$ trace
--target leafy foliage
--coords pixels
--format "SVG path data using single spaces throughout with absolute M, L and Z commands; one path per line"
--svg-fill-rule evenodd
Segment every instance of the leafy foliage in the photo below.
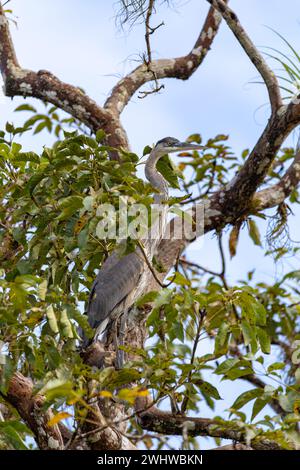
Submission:
M 101 398 L 124 403 L 130 408 L 136 398 L 150 393 L 158 404 L 170 401 L 173 411 L 184 413 L 199 413 L 205 405 L 214 410 L 215 404 L 223 399 L 222 382 L 250 381 L 249 389 L 226 405 L 234 425 L 244 426 L 250 433 L 283 430 L 290 440 L 299 419 L 300 381 L 298 362 L 300 340 L 298 270 L 288 273 L 275 283 L 254 283 L 253 271 L 236 285 L 229 286 L 225 270 L 219 274 L 191 265 L 179 264 L 171 285 L 158 292 L 150 292 L 136 303 L 139 308 L 151 304 L 147 324 L 150 338 L 145 349 L 135 351 L 127 344 L 123 349 L 133 357 L 121 371 L 111 367 L 95 370 L 84 364 L 78 350 L 78 326 L 92 334 L 83 313 L 84 305 L 96 271 L 117 244 L 111 236 L 101 241 L 97 236 L 97 227 L 101 218 L 96 209 L 102 204 L 111 204 L 119 214 L 119 198 L 150 207 L 153 200 L 152 188 L 135 174 L 140 161 L 137 155 L 122 151 L 122 164 L 109 159 L 110 148 L 103 144 L 105 135 L 100 129 L 95 136 L 88 135 L 80 129 L 70 132 L 69 126 L 77 126 L 72 118 L 61 118 L 55 108 L 46 107 L 46 114 L 39 113 L 30 105 L 24 104 L 16 110 L 33 113 L 21 128 L 9 123 L 0 134 L 0 261 L 0 327 L 2 344 L 0 393 L 5 396 L 12 373 L 18 370 L 34 379 L 35 391 L 45 395 L 45 406 L 51 406 L 56 413 L 49 425 L 53 426 L 63 420 L 71 427 L 87 413 L 90 394 L 88 383 L 91 379 L 96 380 Z M 228 136 L 219 135 L 205 143 L 201 152 L 190 152 L 180 155 L 178 165 L 174 168 L 167 159 L 162 161 L 159 169 L 172 186 L 185 192 L 184 199 L 174 191 L 169 203 L 182 205 L 207 198 L 216 189 L 226 185 L 248 155 L 247 149 L 239 158 L 227 146 Z M 13 416 L 0 425 L 0 446 L 24 450 L 30 431 Z M 23 133 L 31 130 L 35 133 L 50 131 L 56 139 L 52 147 L 45 147 L 41 152 L 25 151 L 18 141 Z M 231 237 L 231 254 L 238 254 L 238 233 L 245 227 L 254 244 L 262 248 L 263 243 L 257 223 L 251 217 Z M 292 149 L 284 149 L 270 173 L 268 182 L 277 180 L 294 153 Z M 240 410 L 252 402 L 251 417 Z M 280 407 L 282 415 L 270 414 L 271 406 Z M 193 142 L 201 143 L 201 135 L 195 134 L 188 138 Z M 125 252 L 135 248 L 134 241 L 128 239 Z M 263 386 L 250 379 L 255 376 L 266 380 Z M 136 422 L 132 419 L 131 432 L 137 432 Z M 298 194 L 294 193 L 290 202 L 298 203 Z M 186 446 L 197 446 L 192 437 Z M 285 356 L 276 357 L 280 346 Z M 152 150 L 145 147 L 144 157 Z
M 266 50 L 265 55 L 276 62 L 281 67 L 279 72 L 278 77 L 281 83 L 281 89 L 287 93 L 286 99 L 289 99 L 299 94 L 300 84 L 300 56 L 296 50 L 289 42 L 286 38 L 276 31 L 271 28 L 268 28 L 280 38 L 285 46 L 287 46 L 287 52 L 285 53 L 272 47 L 265 47 Z

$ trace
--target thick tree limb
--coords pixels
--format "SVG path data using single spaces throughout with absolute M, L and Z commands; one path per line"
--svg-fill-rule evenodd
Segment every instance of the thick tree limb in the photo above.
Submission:
M 16 372 L 11 379 L 7 393 L 4 397 L 6 401 L 15 407 L 21 417 L 34 434 L 37 443 L 40 450 L 62 450 L 64 447 L 63 439 L 58 425 L 50 426 L 49 427 L 48 422 L 53 416 L 51 410 L 43 410 L 44 399 L 42 396 L 33 394 L 33 382 L 18 372 Z
M 168 435 L 182 435 L 184 431 L 191 436 L 207 436 L 233 440 L 245 444 L 250 445 L 247 441 L 246 430 L 237 424 L 231 422 L 221 421 L 211 419 L 188 417 L 178 415 L 174 415 L 162 411 L 154 407 L 146 411 L 139 414 L 139 424 L 145 430 Z M 296 449 L 295 444 L 291 443 L 287 444 L 283 444 L 286 438 L 276 440 L 270 433 L 270 437 L 266 435 L 258 435 L 251 440 L 251 447 L 256 450 L 273 450 Z
M 124 421 L 123 407 L 114 403 L 113 406 L 107 404 L 105 399 L 101 402 L 92 404 L 84 425 L 83 431 L 89 445 L 92 450 L 136 450 L 136 448 L 127 437 L 123 436 L 127 426 L 126 418 Z M 105 408 L 107 408 L 108 413 L 105 417 Z
M 73 85 L 67 84 L 61 81 L 50 72 L 46 70 L 41 70 L 36 72 L 22 68 L 19 64 L 12 40 L 7 19 L 2 6 L 0 3 L 0 68 L 4 83 L 4 91 L 7 96 L 13 97 L 18 95 L 26 97 L 27 96 L 37 98 L 51 103 L 67 112 L 88 126 L 91 130 L 96 131 L 100 128 L 104 129 L 108 135 L 108 143 L 113 146 L 118 147 L 128 147 L 128 142 L 126 134 L 119 120 L 108 110 L 103 109 L 98 105 L 81 90 Z
M 175 217 L 170 223 L 167 229 L 168 236 L 161 241 L 158 250 L 159 259 L 165 268 L 165 272 L 158 275 L 161 281 L 174 264 L 180 253 L 197 237 L 212 230 L 219 231 L 228 224 L 235 224 L 238 220 L 242 220 L 250 214 L 252 209 L 252 200 L 259 187 L 264 182 L 265 177 L 277 154 L 284 140 L 300 121 L 299 110 L 294 109 L 300 105 L 292 103 L 288 106 L 282 106 L 273 113 L 267 125 L 244 165 L 231 182 L 224 188 L 218 191 L 208 199 L 196 205 L 192 211 L 193 215 L 203 209 L 203 220 L 198 220 L 195 233 L 182 236 L 182 225 L 181 218 Z M 143 418 L 142 427 L 156 432 L 182 434 L 182 418 L 171 417 L 167 413 L 162 427 L 162 416 L 156 416 L 148 413 Z M 238 430 L 235 434 L 231 428 L 227 435 L 227 429 L 217 429 L 215 437 L 222 437 L 236 440 L 240 442 L 245 442 L 245 435 Z M 192 422 L 196 427 L 193 432 L 197 429 L 197 435 L 212 435 L 207 433 L 211 431 L 210 425 L 214 426 L 216 423 L 205 420 Z M 258 439 L 255 449 L 279 449 L 278 443 L 274 442 L 261 444 Z M 137 347 L 142 347 L 144 339 L 143 328 L 136 328 L 138 338 L 135 342 Z M 153 290 L 159 286 L 148 283 L 148 289 Z M 129 335 L 127 335 L 128 344 L 131 344 Z
M 96 433 L 91 432 L 89 440 L 83 439 L 80 435 L 73 441 L 73 432 L 64 426 L 61 422 L 53 426 L 49 426 L 48 423 L 53 416 L 51 409 L 45 410 L 43 406 L 46 399 L 41 395 L 33 393 L 33 384 L 31 380 L 16 372 L 10 381 L 8 391 L 6 395 L 2 395 L 5 401 L 12 405 L 17 411 L 26 424 L 32 431 L 38 446 L 40 450 L 59 450 L 72 449 L 76 450 L 125 449 L 136 449 L 129 440 L 121 435 L 116 427 L 107 426 L 107 422 L 99 410 L 97 404 L 89 414 L 86 426 L 91 430 L 105 424 L 103 431 Z M 113 420 L 112 416 L 109 420 Z
M 0 66 L 4 81 L 6 95 L 11 96 L 19 95 L 35 97 L 52 103 L 68 112 L 95 131 L 101 127 L 109 134 L 109 143 L 115 147 L 128 146 L 127 138 L 118 118 L 127 103 L 140 86 L 153 79 L 153 71 L 158 79 L 169 77 L 187 79 L 199 66 L 206 54 L 218 29 L 221 17 L 215 8 L 219 10 L 253 63 L 262 76 L 268 89 L 272 110 L 272 116 L 267 126 L 242 169 L 225 189 L 217 192 L 209 199 L 196 206 L 204 208 L 204 222 L 198 226 L 196 236 L 211 230 L 220 230 L 227 224 L 233 224 L 239 219 L 254 210 L 253 201 L 256 210 L 276 205 L 279 193 L 286 198 L 294 182 L 299 181 L 299 164 L 294 162 L 293 170 L 277 186 L 283 184 L 275 193 L 256 192 L 263 181 L 284 139 L 300 121 L 300 106 L 298 102 L 293 102 L 287 107 L 282 106 L 278 85 L 275 76 L 265 63 L 241 26 L 235 14 L 226 6 L 226 2 L 219 0 L 210 0 L 212 5 L 201 33 L 190 53 L 182 58 L 151 61 L 151 72 L 145 64 L 138 67 L 115 86 L 103 109 L 76 87 L 64 83 L 47 71 L 35 72 L 21 68 L 17 60 L 7 22 L 0 4 Z M 6 398 L 14 406 L 33 432 L 41 449 L 55 448 L 60 449 L 64 446 L 62 432 L 57 425 L 50 428 L 47 424 L 51 416 L 51 411 L 42 411 L 43 397 L 33 395 L 31 381 L 16 373 L 13 378 Z M 212 420 L 171 415 L 155 409 L 140 412 L 140 422 L 144 429 L 171 434 L 181 434 L 185 425 L 191 435 L 206 435 L 246 442 L 246 435 L 243 429 Z M 112 448 L 125 448 L 131 444 L 123 439 L 117 429 L 107 428 L 108 418 L 113 419 L 113 413 L 119 411 L 111 405 L 106 416 L 103 407 L 97 406 L 94 414 L 95 426 L 100 422 L 106 423 L 106 430 L 95 434 L 90 443 L 95 449 Z M 182 238 L 176 239 L 175 235 L 181 224 L 179 218 L 175 218 L 170 224 L 171 238 L 162 241 L 159 247 L 159 256 L 167 271 L 172 267 L 179 254 L 194 238 Z M 126 341 L 137 348 L 144 344 L 145 330 L 141 318 L 127 333 Z M 280 449 L 280 445 L 273 438 L 268 439 L 257 436 L 250 444 L 256 449 Z
M 172 59 L 165 59 L 153 60 L 148 64 L 145 63 L 139 66 L 116 84 L 111 93 L 104 106 L 108 110 L 112 111 L 114 115 L 119 115 L 137 90 L 146 83 L 154 80 L 166 78 L 175 78 L 183 80 L 187 80 L 197 69 L 204 59 L 218 31 L 221 20 L 221 16 L 214 8 L 210 8 L 204 24 L 200 33 L 191 51 L 185 56 Z
M 247 446 L 247 445 L 237 443 L 235 444 L 222 446 L 217 448 L 211 449 L 209 450 L 216 451 L 246 451 L 251 451 L 253 450 L 252 447 Z
M 294 112 L 294 104 L 290 103 L 288 107 L 283 107 L 271 118 L 247 160 L 241 169 L 229 184 L 223 189 L 216 192 L 208 199 L 199 203 L 194 206 L 194 213 L 203 211 L 204 217 L 198 221 L 194 237 L 188 238 L 179 236 L 182 224 L 179 217 L 175 217 L 168 225 L 167 232 L 170 236 L 161 241 L 158 248 L 159 258 L 167 272 L 171 269 L 180 253 L 197 237 L 214 230 L 219 231 L 228 224 L 235 224 L 238 220 L 262 209 L 275 206 L 290 194 L 288 188 L 292 189 L 293 184 L 298 182 L 299 173 L 298 159 L 284 178 L 281 187 L 279 182 L 271 191 L 265 190 L 256 194 L 258 188 L 264 181 L 265 177 L 281 146 L 285 139 L 300 122 L 300 114 Z M 163 281 L 163 273 L 158 277 Z
M 269 188 L 258 192 L 254 195 L 252 203 L 253 207 L 253 210 L 261 211 L 267 208 L 275 207 L 279 205 L 284 202 L 299 185 L 300 181 L 300 151 L 298 151 L 293 162 L 290 166 L 287 171 L 278 183 Z
M 273 71 L 271 70 L 262 56 L 254 45 L 237 18 L 236 14 L 229 8 L 223 0 L 207 0 L 211 5 L 218 10 L 231 30 L 262 77 L 267 87 L 271 106 L 273 113 L 277 111 L 282 105 L 282 100 L 279 85 L 276 77 Z

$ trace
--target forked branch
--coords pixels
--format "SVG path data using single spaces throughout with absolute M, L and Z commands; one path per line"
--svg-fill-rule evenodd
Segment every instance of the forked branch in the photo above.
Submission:
M 205 58 L 218 31 L 221 20 L 221 16 L 214 8 L 210 8 L 203 26 L 199 35 L 192 49 L 187 55 L 171 59 L 163 59 L 153 60 L 150 53 L 150 63 L 140 65 L 117 83 L 111 93 L 104 106 L 107 109 L 112 111 L 116 116 L 120 114 L 136 92 L 145 84 L 152 81 L 167 78 L 175 78 L 183 80 L 187 80 L 198 68 Z

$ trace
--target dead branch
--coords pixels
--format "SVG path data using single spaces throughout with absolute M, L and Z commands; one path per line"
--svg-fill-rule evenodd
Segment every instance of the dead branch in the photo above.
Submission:
M 155 407 L 146 411 L 139 414 L 139 423 L 142 428 L 148 431 L 169 435 L 182 435 L 183 430 L 191 436 L 207 436 L 228 439 L 249 445 L 246 436 L 246 430 L 242 427 L 231 422 L 229 423 L 222 421 L 212 419 L 188 417 L 187 416 L 175 415 L 162 411 Z M 260 436 L 258 435 L 251 440 L 251 447 L 256 450 L 282 450 L 286 447 L 273 438 L 268 439 L 266 436 Z M 293 443 L 290 443 L 291 449 L 295 448 Z
M 195 72 L 206 56 L 217 33 L 221 20 L 221 16 L 214 8 L 210 8 L 202 29 L 191 51 L 185 56 L 179 57 L 172 59 L 167 59 L 151 60 L 151 71 L 148 70 L 148 65 L 144 63 L 131 72 L 116 84 L 112 91 L 110 96 L 105 103 L 104 108 L 113 112 L 116 116 L 120 114 L 133 96 L 142 86 L 148 82 L 165 78 L 174 78 L 186 80 Z
M 64 447 L 63 439 L 58 425 L 51 426 L 47 425 L 49 421 L 53 416 L 52 410 L 43 410 L 44 398 L 40 395 L 34 395 L 33 390 L 33 382 L 18 372 L 16 372 L 11 379 L 7 393 L 7 394 L 2 397 L 15 408 L 28 427 L 30 428 L 34 435 L 40 450 L 62 450 Z
M 22 68 L 18 62 L 10 32 L 8 22 L 1 4 L 0 5 L 0 68 L 4 83 L 4 91 L 6 95 L 12 97 L 17 96 L 32 97 L 40 99 L 45 102 L 49 102 L 60 108 L 78 119 L 95 132 L 100 128 L 104 129 L 108 135 L 108 141 L 109 145 L 117 147 L 128 147 L 128 140 L 125 132 L 118 118 L 109 111 L 104 109 L 97 104 L 80 89 L 74 86 L 61 81 L 49 71 L 45 70 L 41 70 L 37 72 Z

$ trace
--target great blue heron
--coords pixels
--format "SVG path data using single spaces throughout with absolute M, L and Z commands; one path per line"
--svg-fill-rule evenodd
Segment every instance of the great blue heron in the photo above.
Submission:
M 93 284 L 91 289 L 87 307 L 87 311 L 88 321 L 91 327 L 96 330 L 95 338 L 103 331 L 108 322 L 122 312 L 127 310 L 142 293 L 152 274 L 147 266 L 139 249 L 122 257 L 116 251 L 109 256 L 101 268 Z M 146 162 L 145 171 L 146 178 L 157 191 L 154 197 L 154 202 L 159 205 L 168 199 L 168 185 L 161 173 L 159 173 L 156 167 L 158 160 L 166 154 L 186 150 L 196 150 L 202 148 L 201 146 L 185 142 L 181 142 L 173 137 L 167 137 L 158 141 L 152 150 Z M 165 210 L 163 211 L 162 220 L 155 226 L 155 230 L 151 229 L 151 236 L 143 241 L 145 253 L 151 262 L 153 256 L 164 234 L 167 218 L 167 205 L 164 203 Z M 84 348 L 88 345 L 90 341 L 84 340 Z

